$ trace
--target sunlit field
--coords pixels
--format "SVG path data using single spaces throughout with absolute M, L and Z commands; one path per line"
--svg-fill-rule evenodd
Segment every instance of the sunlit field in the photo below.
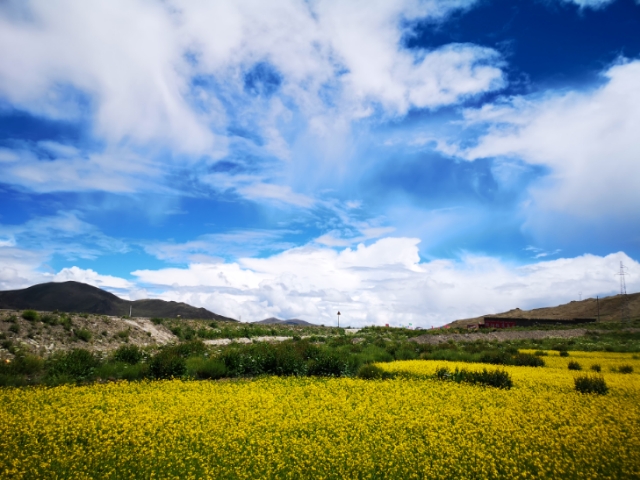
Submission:
M 430 379 L 437 368 L 496 369 L 491 365 L 417 360 L 378 364 L 383 369 L 411 374 L 390 380 L 287 378 L 268 377 L 252 380 L 123 382 L 76 387 L 0 389 L 0 475 L 4 478 L 570 478 L 636 478 L 640 477 L 640 361 L 630 354 L 569 352 L 569 357 L 545 356 L 546 367 L 503 367 L 513 378 L 514 388 L 507 390 Z M 585 395 L 574 391 L 573 377 L 587 373 L 593 364 L 598 364 L 610 390 L 607 395 Z M 568 370 L 568 361 L 578 361 L 583 371 Z M 622 365 L 632 366 L 633 373 L 617 373 Z

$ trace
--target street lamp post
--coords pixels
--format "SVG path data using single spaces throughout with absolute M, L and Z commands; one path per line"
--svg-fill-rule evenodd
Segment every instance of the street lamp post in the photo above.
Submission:
M 339 323 L 340 315 L 341 315 L 340 311 L 337 312 L 338 320 L 338 328 L 340 328 Z

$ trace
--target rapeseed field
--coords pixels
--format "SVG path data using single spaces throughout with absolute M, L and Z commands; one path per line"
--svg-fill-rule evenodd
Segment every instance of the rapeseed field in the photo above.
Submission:
M 438 367 L 481 369 L 495 366 L 438 361 L 404 361 L 378 365 L 387 370 L 408 373 L 391 380 L 378 380 L 263 377 L 255 380 L 186 382 L 178 380 L 133 383 L 123 382 L 75 387 L 0 389 L 0 475 L 4 478 L 466 478 L 561 478 L 565 479 L 640 478 L 640 362 L 629 354 L 570 352 L 570 357 L 546 356 L 546 367 L 504 367 L 512 376 L 514 388 L 506 390 L 429 379 Z M 581 362 L 585 371 L 597 362 L 610 389 L 607 395 L 583 395 L 573 390 L 573 378 L 581 373 L 567 369 L 569 360 Z M 634 372 L 626 374 L 610 371 L 622 365 L 632 365 Z

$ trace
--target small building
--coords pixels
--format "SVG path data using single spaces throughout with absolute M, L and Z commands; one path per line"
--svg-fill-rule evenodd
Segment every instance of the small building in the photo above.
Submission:
M 485 316 L 484 324 L 484 328 L 508 328 L 514 327 L 518 324 L 515 320 L 509 319 L 503 319 L 499 318 L 489 319 Z
M 597 322 L 595 318 L 555 318 L 551 319 L 547 318 L 517 318 L 495 317 L 488 316 L 484 318 L 484 322 L 478 325 L 481 328 L 510 328 L 518 326 L 521 327 L 526 327 L 542 325 L 564 326 Z

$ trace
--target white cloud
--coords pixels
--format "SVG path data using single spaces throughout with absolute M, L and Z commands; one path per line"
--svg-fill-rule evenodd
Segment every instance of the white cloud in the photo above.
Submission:
M 27 4 L 9 3 L 0 12 L 0 94 L 12 104 L 40 115 L 64 118 L 92 115 L 95 133 L 113 144 L 164 145 L 179 152 L 222 155 L 226 148 L 225 140 L 214 133 L 225 129 L 228 115 L 219 97 L 235 100 L 231 110 L 239 110 L 238 119 L 257 105 L 262 119 L 272 118 L 261 126 L 268 150 L 286 156 L 288 150 L 276 126 L 289 112 L 280 102 L 237 101 L 243 90 L 243 73 L 258 62 L 270 62 L 282 76 L 283 96 L 294 100 L 300 109 L 314 115 L 323 114 L 319 91 L 328 87 L 339 97 L 334 105 L 346 104 L 352 118 L 367 110 L 370 102 L 378 103 L 393 114 L 402 114 L 412 107 L 434 107 L 457 102 L 468 96 L 499 88 L 504 83 L 497 52 L 472 45 L 449 45 L 434 51 L 411 52 L 402 46 L 402 37 L 408 33 L 408 25 L 420 19 L 440 19 L 452 11 L 470 7 L 475 0 L 446 1 L 354 2 L 346 4 L 320 0 L 308 3 L 301 1 L 259 2 L 249 0 L 234 2 L 194 2 L 96 1 L 89 4 L 67 0 L 52 3 L 45 0 L 33 0 Z M 192 81 L 200 77 L 212 77 L 219 86 L 212 90 Z
M 35 148 L 23 147 L 14 151 L 16 161 L 7 164 L 2 170 L 4 182 L 23 187 L 39 193 L 73 191 L 104 191 L 122 194 L 144 191 L 157 191 L 171 192 L 169 188 L 157 185 L 164 174 L 159 166 L 148 159 L 126 150 L 118 150 L 86 154 L 73 147 L 52 142 L 44 143 Z M 39 154 L 44 151 L 46 156 Z M 52 160 L 48 155 L 54 155 Z
M 565 3 L 572 3 L 579 6 L 582 9 L 587 8 L 591 8 L 595 10 L 606 7 L 606 6 L 615 1 L 616 0 L 561 0 Z
M 122 241 L 106 235 L 93 225 L 86 222 L 79 218 L 78 213 L 73 211 L 59 211 L 56 215 L 36 217 L 20 225 L 0 225 L 0 235 L 7 238 L 8 244 L 0 246 L 16 246 L 22 249 L 37 250 L 46 256 L 56 253 L 69 259 L 82 258 L 94 258 L 106 252 L 115 253 L 123 253 L 128 251 L 128 246 Z
M 59 282 L 74 281 L 89 284 L 100 288 L 127 289 L 131 289 L 134 285 L 127 280 L 109 275 L 102 275 L 90 269 L 82 269 L 75 266 L 63 269 L 52 277 L 50 281 Z
M 489 125 L 489 132 L 481 138 L 476 146 L 457 153 L 471 160 L 486 157 L 518 158 L 530 164 L 547 167 L 550 172 L 543 182 L 537 183 L 531 191 L 533 203 L 528 209 L 531 223 L 545 223 L 543 219 L 555 215 L 562 219 L 567 217 L 593 225 L 593 221 L 606 218 L 631 223 L 639 221 L 640 189 L 636 188 L 640 175 L 640 144 L 637 139 L 640 128 L 640 60 L 616 64 L 604 73 L 605 84 L 587 92 L 550 93 L 541 98 L 528 98 L 516 97 L 498 105 L 487 106 L 482 109 L 467 112 L 467 122 Z
M 245 258 L 233 263 L 192 264 L 187 268 L 133 271 L 140 284 L 152 286 L 161 298 L 182 301 L 207 308 L 218 313 L 245 320 L 258 320 L 272 315 L 303 318 L 313 322 L 328 324 L 335 323 L 335 314 L 339 309 L 344 315 L 343 320 L 350 325 L 385 324 L 440 325 L 456 319 L 503 311 L 517 307 L 525 309 L 559 304 L 575 299 L 579 291 L 584 297 L 615 293 L 617 285 L 614 275 L 621 260 L 629 267 L 628 290 L 640 290 L 640 264 L 621 252 L 603 257 L 592 255 L 542 262 L 521 266 L 513 265 L 496 258 L 468 255 L 460 261 L 440 260 L 420 262 L 417 238 L 384 238 L 369 246 L 361 245 L 338 252 L 331 249 L 309 246 L 297 248 L 266 258 Z

